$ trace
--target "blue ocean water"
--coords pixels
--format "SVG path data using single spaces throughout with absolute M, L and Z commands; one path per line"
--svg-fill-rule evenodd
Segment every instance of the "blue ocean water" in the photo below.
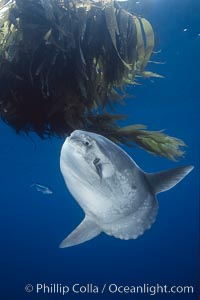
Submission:
M 57 138 L 43 141 L 33 134 L 29 137 L 16 135 L 12 129 L 0 121 L 0 212 L 1 246 L 0 264 L 1 268 L 1 300 L 32 299 L 140 299 L 160 298 L 169 299 L 198 299 L 199 291 L 199 160 L 200 141 L 199 136 L 199 78 L 200 62 L 199 58 L 200 48 L 200 0 L 191 1 L 187 0 L 149 0 L 150 4 L 144 11 L 144 16 L 152 22 L 156 35 L 156 50 L 160 51 L 152 59 L 166 63 L 159 65 L 148 65 L 151 69 L 165 76 L 164 79 L 145 80 L 141 86 L 129 87 L 129 92 L 134 96 L 127 100 L 125 107 L 118 107 L 120 111 L 128 114 L 129 118 L 125 121 L 125 125 L 134 123 L 145 124 L 152 130 L 166 129 L 166 133 L 184 140 L 187 144 L 185 158 L 178 162 L 173 162 L 163 158 L 153 156 L 136 147 L 132 148 L 123 147 L 144 170 L 150 172 L 159 171 L 180 165 L 192 164 L 196 167 L 183 181 L 174 188 L 159 195 L 159 211 L 157 219 L 150 230 L 136 240 L 122 241 L 103 234 L 87 243 L 67 249 L 59 249 L 58 245 L 83 219 L 83 211 L 70 195 L 66 188 L 59 169 L 59 156 L 63 140 Z M 69 293 L 65 295 L 59 293 L 36 293 L 36 284 L 54 284 L 71 286 L 76 283 L 82 285 L 92 284 L 102 288 L 104 284 L 122 286 L 145 285 L 194 286 L 194 293 L 161 293 L 153 296 L 153 292 L 140 294 L 113 292 L 97 293 Z M 35 182 L 50 188 L 54 194 L 44 194 L 31 187 Z M 32 284 L 34 288 L 33 292 L 27 293 L 24 288 L 28 284 Z

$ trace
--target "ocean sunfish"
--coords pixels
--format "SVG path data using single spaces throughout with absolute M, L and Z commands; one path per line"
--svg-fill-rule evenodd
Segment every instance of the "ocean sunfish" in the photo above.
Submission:
M 65 141 L 62 147 L 60 158 L 60 168 L 66 184 L 70 192 L 85 212 L 85 218 L 75 230 L 68 236 L 63 241 L 60 246 L 61 248 L 73 246 L 88 241 L 103 232 L 114 237 L 126 240 L 130 239 L 134 239 L 143 234 L 146 229 L 150 228 L 156 217 L 158 209 L 158 204 L 156 195 L 173 187 L 187 175 L 193 168 L 193 166 L 185 166 L 158 173 L 146 173 L 141 169 L 137 165 L 127 153 L 114 143 L 103 136 L 85 131 L 75 130 Z

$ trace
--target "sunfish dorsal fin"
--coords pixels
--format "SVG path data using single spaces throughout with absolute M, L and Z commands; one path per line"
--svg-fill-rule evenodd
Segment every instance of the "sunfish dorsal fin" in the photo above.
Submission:
M 191 172 L 194 167 L 192 166 L 185 166 L 183 167 L 178 167 L 167 171 L 151 174 L 145 174 L 150 185 L 152 189 L 155 194 L 168 190 L 173 187 L 178 183 L 190 172 Z
M 95 237 L 101 233 L 101 231 L 99 227 L 93 222 L 91 218 L 86 215 L 84 219 L 77 228 L 63 240 L 59 247 L 62 248 L 69 247 L 80 244 L 89 240 Z

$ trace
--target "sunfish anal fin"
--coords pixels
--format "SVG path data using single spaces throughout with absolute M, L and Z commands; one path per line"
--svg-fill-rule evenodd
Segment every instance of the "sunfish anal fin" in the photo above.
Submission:
M 101 231 L 100 229 L 94 222 L 91 218 L 86 215 L 84 219 L 79 225 L 76 229 L 63 240 L 59 247 L 62 248 L 64 248 L 74 246 L 85 242 L 95 237 L 101 233 Z

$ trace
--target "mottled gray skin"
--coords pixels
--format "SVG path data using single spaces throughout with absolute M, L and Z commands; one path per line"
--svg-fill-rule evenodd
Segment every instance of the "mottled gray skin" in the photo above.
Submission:
M 136 239 L 139 235 L 143 234 L 146 229 L 150 228 L 156 217 L 158 209 L 158 204 L 155 194 L 164 190 L 169 189 L 182 179 L 193 167 L 184 167 L 163 173 L 153 174 L 147 174 L 141 170 L 131 158 L 118 146 L 103 136 L 84 131 L 76 130 L 68 137 L 63 145 L 61 152 L 60 163 L 61 171 L 68 189 L 84 211 L 86 216 L 84 220 L 62 243 L 60 247 L 66 247 L 78 244 L 97 236 L 100 232 L 104 232 L 109 235 L 122 239 Z

